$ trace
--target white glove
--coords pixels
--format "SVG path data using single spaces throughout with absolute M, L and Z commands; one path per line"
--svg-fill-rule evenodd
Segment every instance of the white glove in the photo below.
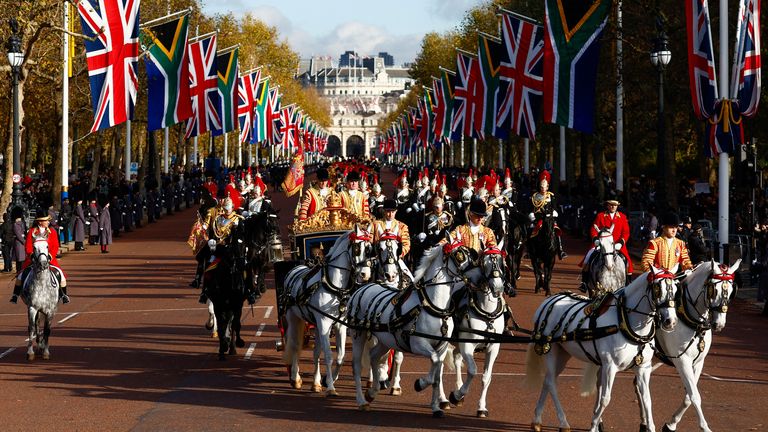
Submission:
M 419 209 L 419 205 L 418 203 L 414 203 L 412 206 L 413 211 L 418 211 Z
M 459 200 L 456 204 L 457 208 L 460 209 L 462 208 L 463 203 L 460 201 Z
M 406 208 L 406 213 L 409 213 L 414 210 L 410 207 Z
M 427 235 L 423 232 L 419 234 L 418 235 L 417 237 L 420 242 L 422 242 L 426 239 Z
M 594 246 L 596 247 L 600 244 L 599 239 L 595 239 L 593 242 Z
M 535 216 L 534 213 L 529 213 L 528 218 L 530 221 L 534 221 L 535 220 Z
M 420 204 L 420 209 L 423 210 L 425 209 L 425 204 L 423 203 Z
M 614 245 L 616 251 L 617 251 L 621 250 L 623 245 L 621 243 L 617 243 L 616 245 L 615 243 L 615 247 Z
M 558 217 L 558 213 L 555 209 L 552 214 L 553 216 L 553 217 L 557 218 Z

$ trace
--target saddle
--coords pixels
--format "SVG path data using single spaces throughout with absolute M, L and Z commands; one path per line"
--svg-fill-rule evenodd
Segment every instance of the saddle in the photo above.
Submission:
M 28 286 L 31 280 L 33 272 L 32 266 L 30 266 L 22 271 L 21 281 L 22 279 L 22 285 L 24 292 L 28 292 Z M 54 266 L 50 267 L 51 273 L 51 282 L 54 287 L 58 290 L 61 286 L 61 271 Z

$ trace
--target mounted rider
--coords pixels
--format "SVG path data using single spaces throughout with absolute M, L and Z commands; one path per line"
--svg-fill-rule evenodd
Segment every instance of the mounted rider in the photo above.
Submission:
M 515 189 L 513 181 L 510 174 L 510 169 L 506 167 L 505 171 L 504 182 L 504 188 L 501 192 L 507 199 L 511 203 L 513 204 L 517 202 L 518 196 L 517 190 Z
M 444 209 L 444 200 L 439 196 L 435 196 L 431 202 L 431 211 L 425 215 L 425 222 L 424 231 L 418 235 L 422 240 L 426 248 L 432 247 L 440 242 L 444 238 L 446 233 L 452 228 L 454 219 L 453 215 Z
M 222 199 L 219 206 L 210 210 L 207 217 L 203 222 L 202 227 L 207 233 L 208 240 L 215 240 L 217 245 L 226 245 L 230 244 L 232 231 L 242 221 L 243 217 L 236 213 L 232 199 L 228 197 Z M 203 290 L 199 299 L 199 303 L 206 304 L 208 299 L 205 289 L 205 284 L 203 284 Z
M 317 182 L 315 186 L 308 188 L 304 194 L 300 202 L 299 219 L 304 221 L 327 206 L 326 201 L 332 190 L 328 187 L 329 179 L 329 173 L 327 169 L 323 168 L 319 168 L 316 173 Z
M 368 199 L 369 207 L 372 216 L 377 219 L 382 219 L 384 215 L 383 203 L 386 197 L 383 195 L 381 186 L 378 181 L 378 176 L 374 174 L 373 182 L 371 188 L 371 192 Z
M 409 282 L 413 282 L 413 276 L 404 261 L 410 252 L 411 246 L 411 240 L 408 228 L 406 224 L 396 219 L 396 215 L 398 207 L 396 200 L 392 199 L 387 199 L 383 201 L 384 218 L 381 220 L 374 220 L 372 229 L 373 237 L 373 244 L 378 244 L 379 241 L 394 237 L 400 244 L 399 262 L 398 263 L 404 274 L 411 278 Z
M 466 224 L 458 226 L 450 233 L 454 240 L 475 251 L 479 257 L 486 248 L 497 248 L 496 236 L 491 229 L 483 225 L 484 218 L 488 216 L 487 209 L 487 204 L 482 200 L 478 198 L 473 198 L 468 207 L 468 214 L 469 220 Z M 445 239 L 440 243 L 446 243 Z
M 587 293 L 587 285 L 590 274 L 590 263 L 599 241 L 598 237 L 601 230 L 611 230 L 614 243 L 620 246 L 618 250 L 625 259 L 627 264 L 627 278 L 629 279 L 633 271 L 633 264 L 626 247 L 630 234 L 630 229 L 628 219 L 626 215 L 618 210 L 620 202 L 616 200 L 606 200 L 604 203 L 606 207 L 605 211 L 597 214 L 590 231 L 590 236 L 595 247 L 589 249 L 582 261 L 578 264 L 582 269 L 580 290 Z
M 660 222 L 662 226 L 662 232 L 660 236 L 649 241 L 647 246 L 643 253 L 641 261 L 641 268 L 643 272 L 649 271 L 652 265 L 657 268 L 662 268 L 668 270 L 672 269 L 677 264 L 679 264 L 679 271 L 685 271 L 690 270 L 693 266 L 689 256 L 688 250 L 685 242 L 676 236 L 680 220 L 676 213 L 671 212 L 662 216 Z
M 231 200 L 233 205 L 234 209 L 237 210 L 242 208 L 242 197 L 240 191 L 235 183 L 234 175 L 230 174 L 229 177 L 229 182 L 225 188 L 225 196 Z
M 542 170 L 538 178 L 539 183 L 539 187 L 536 193 L 531 196 L 533 211 L 528 216 L 533 225 L 530 237 L 535 237 L 538 233 L 544 222 L 544 218 L 549 217 L 554 218 L 554 227 L 558 257 L 562 260 L 568 257 L 563 248 L 560 229 L 556 222 L 558 216 L 556 203 L 554 193 L 549 191 L 549 186 L 551 178 L 551 174 L 546 170 Z
M 212 197 L 218 197 L 218 186 L 214 180 L 214 173 L 212 170 L 208 170 L 205 172 L 206 180 L 202 187 L 209 191 Z
M 350 171 L 346 177 L 346 189 L 339 193 L 342 205 L 345 209 L 361 218 L 366 218 L 370 216 L 369 204 L 366 195 L 359 189 L 361 177 L 357 171 Z
M 253 215 L 265 211 L 269 211 L 271 208 L 271 199 L 265 196 L 267 188 L 260 175 L 257 175 L 256 180 L 251 187 L 249 195 L 251 197 L 247 205 L 247 210 Z
M 59 282 L 59 297 L 65 304 L 71 302 L 67 294 L 67 281 L 57 259 L 59 244 L 58 233 L 50 227 L 51 218 L 47 211 L 40 209 L 36 213 L 35 225 L 27 231 L 25 244 L 26 258 L 23 263 L 21 271 L 19 271 L 15 281 L 13 293 L 10 302 L 16 304 L 19 296 L 21 294 L 24 282 L 31 272 L 31 261 L 34 250 L 34 243 L 40 241 L 47 242 L 50 259 L 50 266 L 53 273 L 57 278 Z

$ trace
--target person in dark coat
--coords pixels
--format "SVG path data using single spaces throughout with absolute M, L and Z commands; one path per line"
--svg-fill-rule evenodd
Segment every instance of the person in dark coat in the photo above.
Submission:
M 86 223 L 89 227 L 89 244 L 94 245 L 97 243 L 99 234 L 99 210 L 96 199 L 91 199 L 88 211 L 88 219 Z
M 692 229 L 688 235 L 687 245 L 691 261 L 694 266 L 704 261 L 709 259 L 710 255 L 709 251 L 705 244 L 703 237 L 703 231 L 701 225 L 697 223 L 692 225 Z
M 15 239 L 14 226 L 15 219 L 11 213 L 6 213 L 4 221 L 2 225 L 2 251 L 4 262 L 3 272 L 9 272 L 13 271 L 13 252 Z
M 63 236 L 63 243 L 68 243 L 71 239 L 71 226 L 73 214 L 73 210 L 69 198 L 64 198 L 62 201 L 61 211 L 59 212 L 58 225 L 59 226 Z
M 144 200 L 142 195 L 140 191 L 137 190 L 133 192 L 133 198 L 132 202 L 133 206 L 134 222 L 136 229 L 142 227 L 144 212 Z
M 16 214 L 13 227 L 14 239 L 12 255 L 14 261 L 16 261 L 16 269 L 17 273 L 21 271 L 23 266 L 22 265 L 26 258 L 26 251 L 25 249 L 27 228 L 25 222 L 22 217 L 23 214 Z
M 82 205 L 83 201 L 82 199 L 77 199 L 73 215 L 74 221 L 73 238 L 75 242 L 75 251 L 85 251 L 84 244 L 86 233 L 87 220 L 86 219 L 84 210 Z
M 110 217 L 112 225 L 112 232 L 114 237 L 120 237 L 120 232 L 123 228 L 123 221 L 121 211 L 122 206 L 117 196 L 113 196 L 110 202 L 108 208 L 110 213 Z M 106 211 L 105 207 L 102 211 Z
M 101 247 L 101 253 L 108 253 L 107 246 L 112 243 L 112 225 L 110 211 L 110 203 L 106 202 L 99 216 L 98 226 L 99 234 L 99 243 Z

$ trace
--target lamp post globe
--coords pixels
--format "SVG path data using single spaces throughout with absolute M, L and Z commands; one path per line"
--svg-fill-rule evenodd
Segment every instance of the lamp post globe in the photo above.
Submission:
M 656 188 L 656 198 L 657 208 L 660 210 L 667 207 L 672 203 L 676 203 L 675 197 L 667 194 L 667 185 L 671 182 L 672 173 L 667 158 L 674 158 L 674 155 L 668 155 L 669 150 L 667 147 L 664 116 L 664 72 L 671 59 L 671 54 L 668 39 L 659 20 L 657 23 L 658 35 L 653 41 L 653 47 L 650 53 L 650 60 L 652 65 L 657 69 L 658 75 L 658 95 L 659 101 L 657 115 L 657 166 L 659 170 L 658 181 Z M 671 193 L 675 193 L 674 188 Z
M 22 41 L 19 32 L 18 23 L 14 18 L 9 21 L 11 29 L 11 35 L 6 43 L 8 61 L 11 67 L 13 94 L 13 182 L 12 203 L 13 207 L 21 206 L 21 184 L 20 151 L 19 98 L 18 84 L 24 57 L 22 50 Z

